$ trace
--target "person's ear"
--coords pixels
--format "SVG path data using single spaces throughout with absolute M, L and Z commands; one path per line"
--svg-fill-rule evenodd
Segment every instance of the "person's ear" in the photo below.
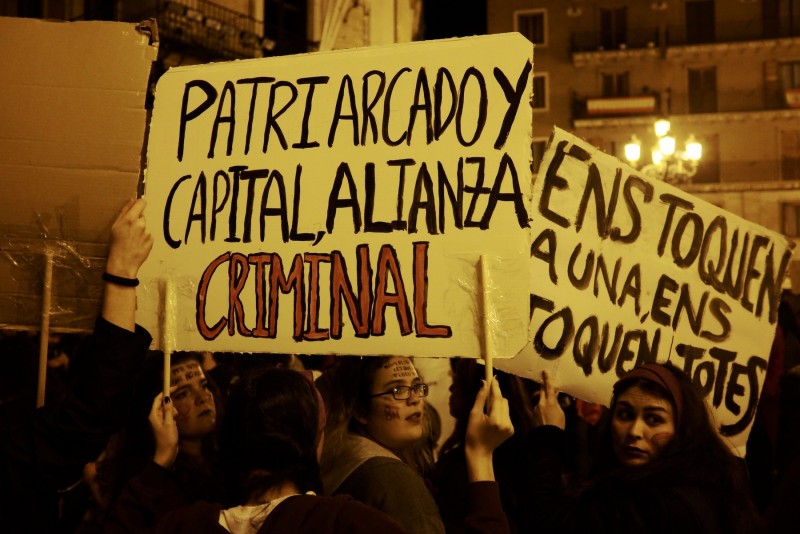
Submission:
M 354 413 L 353 419 L 360 424 L 366 426 L 368 422 L 368 414 L 364 413 L 361 408 L 357 408 Z

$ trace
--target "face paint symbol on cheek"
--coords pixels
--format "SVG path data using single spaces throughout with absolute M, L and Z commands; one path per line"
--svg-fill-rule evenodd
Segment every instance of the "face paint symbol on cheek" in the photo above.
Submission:
M 387 421 L 390 421 L 396 419 L 400 419 L 399 410 L 395 408 L 390 407 L 386 406 L 388 407 L 385 407 L 385 417 Z
M 667 445 L 673 437 L 675 433 L 669 432 L 661 432 L 656 434 L 652 436 L 652 441 L 657 448 L 661 448 Z

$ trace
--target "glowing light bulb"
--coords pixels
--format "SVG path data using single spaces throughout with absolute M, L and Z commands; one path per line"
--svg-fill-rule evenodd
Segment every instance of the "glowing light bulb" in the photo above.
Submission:
M 659 149 L 664 156 L 669 157 L 675 153 L 676 141 L 674 137 L 670 136 L 664 136 L 659 139 Z
M 701 159 L 702 155 L 702 144 L 698 141 L 696 139 L 693 134 L 689 136 L 686 142 L 686 157 L 691 161 L 697 162 Z
M 624 146 L 625 156 L 628 161 L 632 163 L 638 162 L 641 156 L 641 144 L 639 140 L 636 135 L 633 135 L 629 143 Z
M 659 165 L 662 161 L 664 156 L 662 152 L 661 151 L 657 149 L 653 149 L 651 153 L 651 155 L 652 161 L 654 165 Z
M 671 126 L 670 121 L 664 119 L 660 119 L 654 124 L 654 128 L 656 136 L 660 138 L 666 135 L 669 131 Z

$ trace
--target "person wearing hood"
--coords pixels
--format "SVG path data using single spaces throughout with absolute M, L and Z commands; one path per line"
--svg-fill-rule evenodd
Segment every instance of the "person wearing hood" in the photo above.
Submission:
M 755 533 L 761 531 L 761 524 L 747 485 L 743 461 L 735 456 L 713 425 L 702 394 L 687 375 L 671 364 L 645 363 L 624 374 L 614 385 L 609 420 L 601 435 L 593 475 L 578 487 L 564 488 L 561 476 L 565 416 L 557 400 L 557 393 L 545 371 L 539 402 L 534 411 L 536 428 L 529 434 L 529 457 L 525 464 L 530 482 L 529 511 L 543 528 L 565 533 L 592 532 L 664 532 Z

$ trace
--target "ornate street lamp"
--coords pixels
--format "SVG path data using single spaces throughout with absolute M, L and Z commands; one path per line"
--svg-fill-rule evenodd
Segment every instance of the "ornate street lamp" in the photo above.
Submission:
M 684 184 L 689 183 L 692 177 L 696 174 L 702 154 L 702 144 L 691 134 L 686 141 L 683 152 L 676 150 L 676 138 L 669 135 L 670 123 L 667 119 L 660 119 L 653 125 L 657 141 L 651 151 L 651 163 L 641 163 L 641 142 L 636 135 L 632 136 L 630 142 L 625 145 L 625 157 L 631 165 L 651 178 L 660 179 L 672 184 Z

